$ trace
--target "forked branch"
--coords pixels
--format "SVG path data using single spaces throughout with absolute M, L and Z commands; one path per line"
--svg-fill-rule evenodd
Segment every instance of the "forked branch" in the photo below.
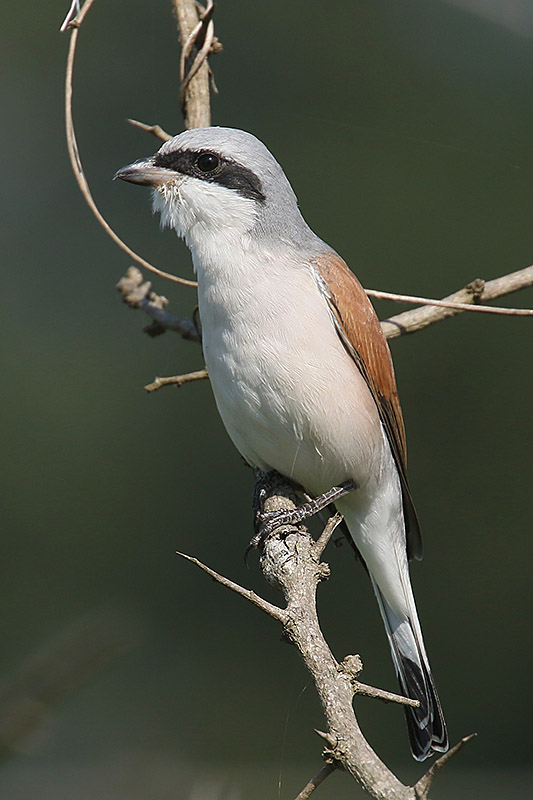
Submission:
M 304 527 L 280 526 L 266 539 L 260 560 L 264 577 L 285 596 L 285 608 L 278 607 L 217 573 L 194 558 L 185 556 L 218 582 L 243 597 L 282 624 L 285 638 L 296 646 L 312 678 L 321 701 L 327 724 L 327 732 L 320 734 L 327 744 L 323 756 L 328 766 L 310 781 L 298 797 L 306 799 L 337 765 L 346 771 L 376 800 L 426 800 L 435 775 L 464 744 L 466 739 L 438 760 L 414 786 L 406 786 L 392 773 L 368 744 L 359 726 L 353 707 L 353 695 L 359 693 L 357 677 L 362 666 L 358 656 L 347 656 L 341 664 L 335 659 L 320 629 L 316 607 L 316 593 L 318 585 L 329 577 L 329 567 L 320 560 L 322 552 L 341 518 L 337 515 L 330 519 L 320 539 L 316 543 Z M 264 505 L 264 512 L 294 509 L 298 500 L 292 487 L 274 481 Z M 414 702 L 369 686 L 372 697 L 401 703 Z

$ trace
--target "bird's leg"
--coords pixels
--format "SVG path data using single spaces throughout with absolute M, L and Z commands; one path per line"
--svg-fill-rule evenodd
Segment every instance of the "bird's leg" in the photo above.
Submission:
M 256 467 L 254 470 L 256 481 L 253 494 L 252 508 L 253 514 L 253 525 L 255 536 L 259 533 L 263 524 L 263 520 L 264 514 L 263 509 L 265 501 L 269 495 L 273 494 L 276 487 L 290 485 L 297 491 L 302 491 L 302 487 L 286 478 L 275 470 L 264 472 Z
M 260 475 L 254 491 L 254 535 L 250 542 L 247 552 L 251 549 L 260 547 L 267 537 L 277 528 L 283 525 L 297 525 L 325 508 L 356 488 L 355 482 L 349 480 L 333 487 L 321 495 L 304 503 L 292 510 L 287 510 L 267 512 L 262 511 L 264 501 L 275 485 L 281 481 L 286 484 L 288 480 L 276 473 L 268 473 L 264 475 Z
M 255 466 L 254 471 L 256 480 L 254 488 L 252 503 L 253 523 L 254 535 L 247 547 L 244 554 L 244 559 L 246 564 L 250 550 L 257 548 L 264 539 L 262 533 L 263 519 L 265 515 L 263 511 L 264 504 L 267 498 L 274 493 L 275 486 L 286 486 L 289 484 L 294 486 L 295 490 L 302 490 L 300 486 L 293 484 L 280 473 L 275 470 L 264 472 Z

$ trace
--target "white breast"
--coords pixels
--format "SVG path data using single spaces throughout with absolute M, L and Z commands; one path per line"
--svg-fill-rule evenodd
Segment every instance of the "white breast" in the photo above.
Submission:
M 339 481 L 353 478 L 360 487 L 379 469 L 383 448 L 383 438 L 376 407 L 365 382 L 351 358 L 346 353 L 333 326 L 325 301 L 319 292 L 310 266 L 262 252 L 260 259 L 250 244 L 249 249 L 218 248 L 214 258 L 194 253 L 199 282 L 199 302 L 206 362 L 219 412 L 233 442 L 248 462 L 264 469 L 273 468 L 301 483 L 312 493 L 320 493 Z

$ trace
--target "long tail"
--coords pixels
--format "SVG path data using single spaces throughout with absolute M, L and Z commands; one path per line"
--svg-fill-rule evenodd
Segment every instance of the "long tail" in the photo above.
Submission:
M 403 695 L 420 701 L 420 706 L 416 708 L 404 705 L 411 749 L 415 759 L 422 761 L 435 752 L 445 752 L 448 748 L 448 738 L 444 719 L 425 650 L 413 600 L 411 616 L 400 618 L 390 607 L 373 578 L 372 581 L 389 640 L 393 660 Z

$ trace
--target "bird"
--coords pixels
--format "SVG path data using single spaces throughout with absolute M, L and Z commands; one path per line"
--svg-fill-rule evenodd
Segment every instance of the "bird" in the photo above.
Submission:
M 187 130 L 167 140 L 155 154 L 119 168 L 115 178 L 152 188 L 153 213 L 159 212 L 161 227 L 173 229 L 188 245 L 197 277 L 203 353 L 218 411 L 231 440 L 249 465 L 264 472 L 275 471 L 316 497 L 343 483 L 355 488 L 334 502 L 344 519 L 348 534 L 370 577 L 383 620 L 401 690 L 408 697 L 419 701 L 419 707 L 404 706 L 412 755 L 419 761 L 448 749 L 447 730 L 425 648 L 409 574 L 409 560 L 422 558 L 420 531 L 407 480 L 405 431 L 390 351 L 372 304 L 357 278 L 337 252 L 314 233 L 303 218 L 295 194 L 280 164 L 256 136 L 236 128 L 210 127 Z

